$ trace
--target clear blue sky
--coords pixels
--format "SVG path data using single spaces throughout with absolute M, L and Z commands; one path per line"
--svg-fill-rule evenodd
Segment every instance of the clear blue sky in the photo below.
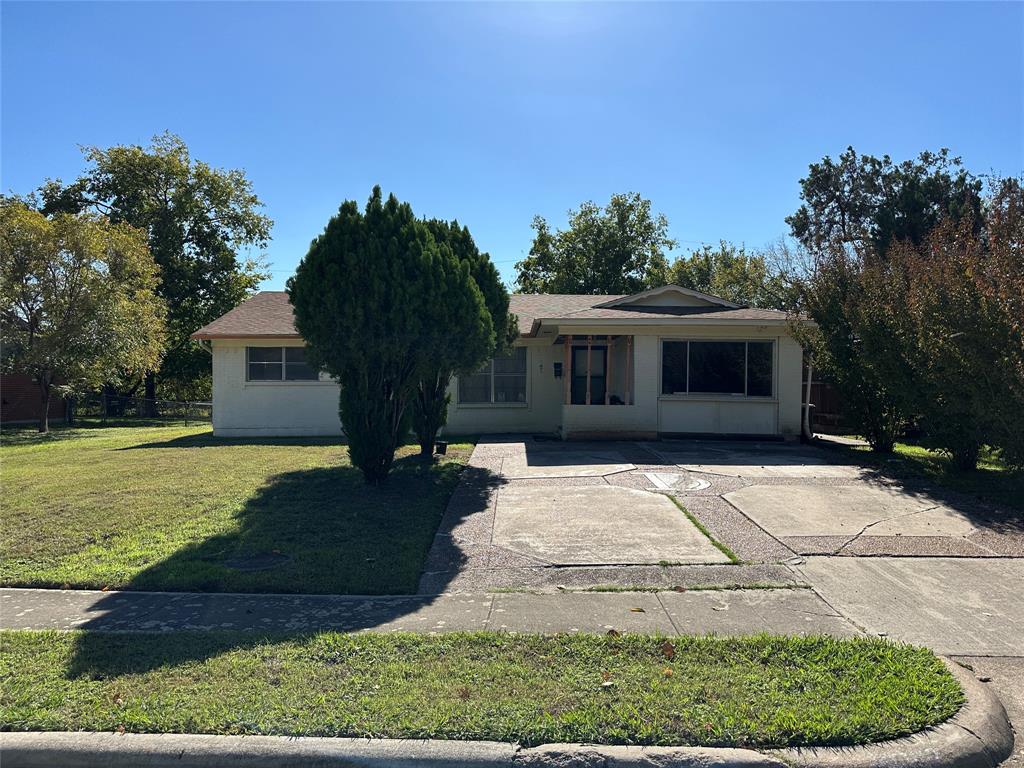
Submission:
M 183 136 L 195 156 L 220 167 L 245 169 L 276 224 L 267 254 L 275 271 L 266 288 L 280 288 L 314 237 L 345 198 L 364 201 L 374 183 L 410 202 L 417 213 L 464 221 L 509 280 L 531 244 L 530 221 L 538 213 L 560 226 L 568 209 L 589 198 L 602 203 L 616 191 L 639 191 L 669 218 L 672 233 L 684 245 L 723 238 L 758 247 L 787 233 L 783 218 L 798 206 L 798 181 L 810 163 L 847 147 L 902 159 L 946 145 L 976 172 L 1021 173 L 1024 163 L 1024 3 L 593 4 L 101 3 L 2 3 L 2 189 L 26 193 L 48 177 L 74 178 L 82 168 L 78 144 L 143 143 L 166 128 Z

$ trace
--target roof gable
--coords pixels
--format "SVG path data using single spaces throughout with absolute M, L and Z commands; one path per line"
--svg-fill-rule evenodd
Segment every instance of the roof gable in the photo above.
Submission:
M 618 297 L 606 302 L 595 304 L 595 308 L 610 308 L 615 307 L 623 309 L 633 306 L 640 307 L 723 307 L 735 309 L 742 305 L 714 296 L 673 284 L 654 288 L 638 293 L 626 296 Z

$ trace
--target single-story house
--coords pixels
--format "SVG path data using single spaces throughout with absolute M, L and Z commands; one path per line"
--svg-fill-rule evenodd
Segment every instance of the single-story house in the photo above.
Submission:
M 488 362 L 479 372 L 451 381 L 447 434 L 512 433 L 546 433 L 568 438 L 605 437 L 651 437 L 670 435 L 752 435 L 796 438 L 800 434 L 802 406 L 802 348 L 791 334 L 785 312 L 751 308 L 671 284 L 632 295 L 581 295 L 519 294 L 511 296 L 511 309 L 518 317 L 520 335 L 511 353 Z M 213 359 L 213 427 L 217 435 L 340 435 L 337 382 L 306 365 L 303 341 L 294 327 L 292 310 L 284 291 L 259 293 L 192 335 L 210 343 Z

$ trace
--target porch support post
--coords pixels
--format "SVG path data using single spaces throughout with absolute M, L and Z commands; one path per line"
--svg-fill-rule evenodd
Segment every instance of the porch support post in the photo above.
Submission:
M 625 403 L 631 406 L 631 391 L 633 363 L 632 356 L 632 335 L 626 336 L 626 362 Z
M 563 348 L 564 352 L 563 371 L 564 401 L 564 405 L 569 405 L 571 401 L 571 353 L 573 336 L 569 335 L 563 335 Z
M 605 361 L 605 392 L 604 405 L 610 405 L 610 397 L 612 377 L 612 340 L 609 338 L 606 344 Z
M 586 391 L 586 404 L 591 405 L 591 368 L 592 350 L 591 346 L 593 337 L 588 335 L 587 340 L 587 368 Z

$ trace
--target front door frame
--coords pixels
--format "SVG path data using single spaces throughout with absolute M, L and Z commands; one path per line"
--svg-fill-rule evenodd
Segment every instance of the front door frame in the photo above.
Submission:
M 573 342 L 570 346 L 570 404 L 577 405 L 586 405 L 586 389 L 583 390 L 581 402 L 576 402 L 573 385 L 577 378 L 576 353 L 577 349 L 585 351 L 589 349 L 590 355 L 601 354 L 604 374 L 599 377 L 590 376 L 591 380 L 591 393 L 590 404 L 599 404 L 604 405 L 606 401 L 606 395 L 609 384 L 608 379 L 608 343 L 596 344 L 580 344 Z M 603 387 L 599 397 L 595 396 L 592 386 L 594 378 L 600 378 L 603 382 Z M 584 371 L 580 378 L 586 379 L 588 373 Z

